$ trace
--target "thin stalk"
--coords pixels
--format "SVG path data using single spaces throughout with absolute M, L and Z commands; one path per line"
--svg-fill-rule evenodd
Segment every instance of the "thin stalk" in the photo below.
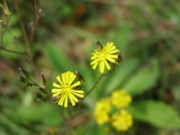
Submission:
M 102 79 L 104 77 L 108 75 L 116 69 L 117 67 L 118 66 L 114 65 L 113 66 L 112 70 L 111 70 L 108 72 L 104 74 L 101 74 L 101 75 L 92 87 L 85 95 L 83 99 L 81 99 L 81 101 L 79 103 L 78 108 L 80 108 L 82 101 L 93 91 Z
M 47 91 L 39 85 L 29 78 L 29 79 L 33 84 L 34 85 L 40 88 L 40 90 L 46 94 L 48 95 L 46 96 L 49 96 Z
M 38 1 L 34 0 L 34 3 L 36 15 L 38 14 L 37 3 L 37 2 Z
M 17 4 L 17 2 L 18 1 L 14 0 L 14 4 L 17 11 L 18 16 L 20 20 L 20 23 L 24 37 L 27 45 L 30 46 L 28 38 L 27 33 L 25 29 L 25 27 L 21 16 L 19 8 Z
M 85 95 L 83 99 L 84 100 L 94 89 L 98 84 L 100 81 L 104 76 L 104 74 L 101 74 L 101 75 L 98 79 L 93 86 Z
M 26 31 L 24 23 L 19 9 L 17 2 L 17 0 L 13 0 L 15 8 L 17 12 L 18 16 L 20 20 L 20 23 L 21 27 L 24 37 L 26 44 L 26 49 L 27 55 L 30 60 L 30 61 L 32 64 L 36 72 L 39 73 L 39 70 L 35 63 L 34 63 L 31 49 L 30 44 L 30 40 L 29 42 L 30 39 L 28 37 L 27 31 Z
M 33 22 L 32 21 L 30 28 L 31 26 L 30 40 L 30 42 L 31 44 L 34 36 L 35 29 L 38 24 L 40 17 L 37 6 L 37 2 L 38 1 L 34 0 L 34 4 L 36 17 L 35 23 Z
M 17 54 L 22 55 L 28 55 L 24 52 L 20 52 L 7 49 L 6 49 L 2 47 L 0 47 L 0 49 L 5 51 L 8 52 Z
M 1 42 L 0 47 L 2 47 L 3 42 L 3 38 L 8 25 L 9 21 L 10 21 L 10 17 L 8 15 L 5 26 L 2 25 L 2 29 L 1 38 Z

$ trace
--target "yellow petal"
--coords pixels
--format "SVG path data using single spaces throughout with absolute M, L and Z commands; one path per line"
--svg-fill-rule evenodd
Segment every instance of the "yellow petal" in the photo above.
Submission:
M 106 59 L 104 62 L 107 69 L 110 70 L 111 68 L 107 62 Z
M 75 100 L 73 101 L 78 102 L 78 99 L 72 94 L 71 93 L 70 98 L 72 98 L 72 100 Z
M 117 49 L 109 51 L 109 55 L 110 54 L 116 53 L 120 50 Z
M 69 94 L 69 98 L 72 105 L 73 107 L 75 104 L 75 103 L 72 97 L 72 94 Z
M 52 89 L 52 93 L 61 92 L 63 90 L 61 89 Z
M 60 99 L 59 100 L 58 104 L 62 106 L 65 98 L 65 95 L 61 95 Z
M 116 62 L 116 60 L 109 57 L 106 58 L 106 59 L 111 62 L 114 63 Z
M 69 75 L 69 81 L 68 79 L 69 84 L 70 86 L 76 77 L 74 74 L 74 73 L 71 72 Z
M 70 88 L 73 88 L 80 85 L 81 83 L 82 82 L 78 81 L 70 86 L 72 87 Z
M 98 64 L 99 63 L 95 63 L 92 68 L 95 70 Z
M 68 105 L 68 96 L 65 96 L 64 107 L 67 107 Z
M 63 83 L 60 77 L 61 76 L 57 76 L 56 78 L 61 85 L 63 85 Z
M 61 86 L 53 82 L 53 86 L 58 88 L 62 87 Z
M 99 69 L 100 73 L 104 73 L 104 70 L 105 66 L 103 61 L 99 63 Z
M 72 90 L 73 93 L 84 93 L 84 91 L 82 90 Z
M 73 95 L 77 95 L 75 96 L 83 98 L 84 96 L 84 94 L 73 93 Z
M 99 62 L 99 59 L 96 59 L 89 64 L 92 65 L 93 65 Z
M 55 97 L 61 94 L 57 92 L 58 93 L 55 93 L 51 96 L 53 97 Z

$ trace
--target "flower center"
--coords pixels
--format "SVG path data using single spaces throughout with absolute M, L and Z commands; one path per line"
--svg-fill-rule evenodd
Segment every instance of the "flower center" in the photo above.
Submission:
M 70 93 L 72 88 L 70 88 L 72 87 L 66 84 L 63 88 L 64 93 L 63 91 L 64 94 Z
M 102 50 L 99 54 L 100 57 L 100 61 L 104 61 L 106 58 L 106 52 Z

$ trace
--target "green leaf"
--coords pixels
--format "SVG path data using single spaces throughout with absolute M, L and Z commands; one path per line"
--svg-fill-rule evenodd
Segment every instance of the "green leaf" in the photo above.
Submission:
M 159 75 L 159 70 L 158 61 L 154 59 L 151 63 L 151 65 L 149 65 L 146 67 L 139 69 L 139 71 L 132 76 L 131 79 L 127 82 L 123 88 L 124 89 L 129 93 L 132 95 L 138 94 L 147 90 L 153 86 L 154 86 L 158 79 Z
M 24 126 L 21 126 L 14 122 L 11 118 L 7 117 L 7 113 L 5 116 L 3 113 L 0 113 L 0 122 L 1 128 L 5 128 L 4 129 L 7 133 L 7 129 L 8 131 L 9 129 L 8 134 L 14 133 L 12 134 L 25 135 L 29 134 L 29 131 L 26 129 L 22 127 Z M 3 131 L 0 129 L 1 130 L 0 134 L 3 135 L 7 135 L 4 133 L 2 134 L 1 132 Z
M 110 76 L 110 78 L 107 83 L 103 84 L 105 85 L 105 89 L 106 93 L 110 93 L 114 90 L 118 88 L 126 82 L 128 77 L 130 76 L 137 67 L 139 65 L 139 61 L 136 59 L 131 59 L 125 62 L 122 62 L 117 68 Z
M 92 135 L 93 132 L 93 135 L 103 135 L 107 134 L 105 131 L 105 125 L 101 125 L 101 126 L 96 123 L 93 122 L 92 125 L 89 125 L 88 129 L 86 127 L 86 132 L 87 130 L 91 131 L 92 132 L 87 132 L 84 134 L 88 135 Z
M 0 2 L 0 7 L 4 7 L 3 6 Z
M 28 105 L 22 105 L 17 108 L 15 112 L 14 112 L 10 109 L 11 110 L 6 110 L 6 112 L 5 113 L 9 115 L 12 119 L 18 123 L 23 124 L 29 122 L 27 123 L 36 122 L 43 122 L 47 125 L 51 126 L 55 126 L 59 125 L 62 121 L 62 119 L 54 105 L 50 103 L 41 103 L 43 104 L 33 105 L 31 104 L 27 106 Z
M 47 42 L 45 50 L 47 58 L 48 58 L 53 68 L 59 72 L 64 72 L 68 70 L 70 70 L 74 71 L 74 67 L 73 65 L 66 55 L 61 48 L 56 45 L 55 45 L 51 42 Z
M 8 28 L 10 29 L 12 33 L 16 38 L 20 38 L 21 35 L 22 37 L 22 33 L 20 28 L 18 27 L 16 27 L 19 22 L 19 19 L 17 14 L 12 14 L 10 20 L 8 24 Z M 13 36 L 10 34 L 12 38 L 13 40 Z
M 127 53 L 128 49 L 127 51 L 127 46 L 131 40 L 131 38 L 130 40 L 132 32 L 130 25 L 128 24 L 124 24 L 123 27 L 119 28 L 116 33 L 115 32 L 114 38 L 113 40 L 115 44 L 120 50 L 123 56 L 126 54 L 129 54 Z
M 129 110 L 132 114 L 135 119 L 141 120 L 149 123 L 159 128 L 180 128 L 180 118 L 176 110 L 170 106 L 167 105 L 162 102 L 159 102 L 150 100 L 148 101 L 142 101 L 133 103 L 129 108 Z

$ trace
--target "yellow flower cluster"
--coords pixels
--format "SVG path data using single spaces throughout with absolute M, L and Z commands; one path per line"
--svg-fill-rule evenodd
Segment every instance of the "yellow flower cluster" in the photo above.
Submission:
M 112 126 L 119 131 L 126 131 L 131 127 L 133 123 L 133 119 L 131 114 L 127 111 L 126 112 L 125 108 L 128 107 L 132 100 L 130 95 L 128 95 L 125 91 L 121 90 L 115 90 L 110 97 L 104 98 L 97 102 L 95 108 L 94 113 L 94 117 L 96 121 L 99 125 L 102 125 L 107 123 L 111 123 Z

